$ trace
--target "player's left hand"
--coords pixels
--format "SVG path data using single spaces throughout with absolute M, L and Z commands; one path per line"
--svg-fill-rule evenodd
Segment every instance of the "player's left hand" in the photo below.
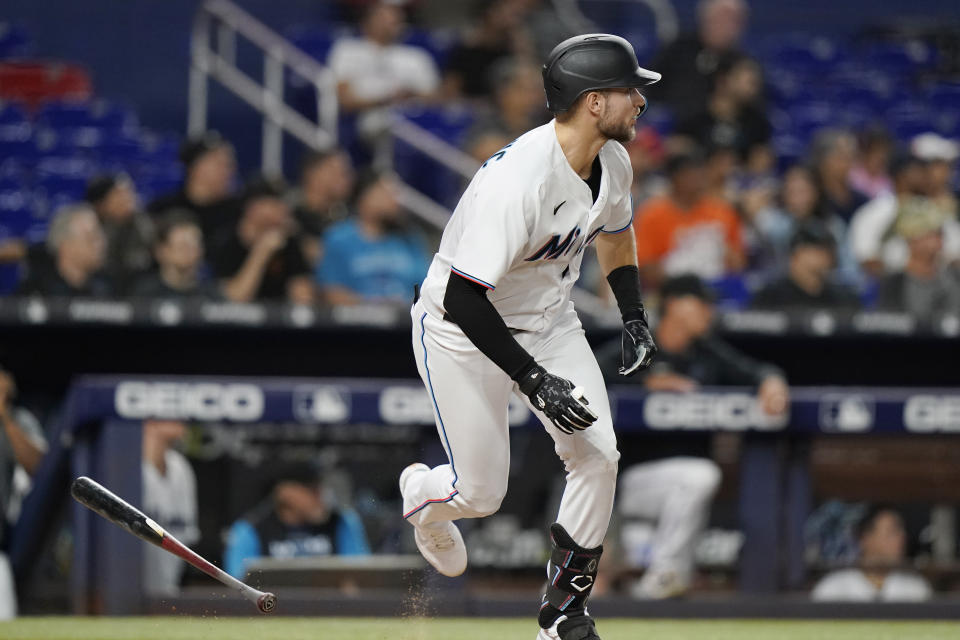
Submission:
M 636 319 L 625 321 L 622 336 L 622 363 L 618 373 L 623 376 L 629 376 L 650 366 L 654 357 L 658 350 L 645 320 Z
M 599 416 L 586 406 L 590 403 L 582 394 L 581 389 L 566 379 L 546 372 L 542 367 L 536 366 L 517 382 L 520 390 L 530 398 L 532 404 L 546 415 L 556 427 L 566 434 L 572 434 L 576 431 L 581 431 L 592 425 Z

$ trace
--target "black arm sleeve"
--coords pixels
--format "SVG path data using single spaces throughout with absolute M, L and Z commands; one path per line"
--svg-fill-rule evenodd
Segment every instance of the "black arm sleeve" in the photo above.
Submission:
M 464 333 L 479 350 L 515 380 L 519 379 L 531 368 L 536 365 L 534 358 L 514 339 L 504 321 L 486 295 L 486 288 L 451 272 L 447 285 L 444 301 L 444 307 L 449 318 L 459 326 Z
M 606 276 L 621 312 L 623 321 L 642 319 L 646 324 L 646 315 L 640 296 L 639 271 L 636 265 L 624 265 L 613 270 Z

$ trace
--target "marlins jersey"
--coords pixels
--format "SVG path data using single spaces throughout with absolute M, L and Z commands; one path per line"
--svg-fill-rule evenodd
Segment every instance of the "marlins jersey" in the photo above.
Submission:
M 550 326 L 558 314 L 571 307 L 570 291 L 579 274 L 583 253 L 600 233 L 616 233 L 629 229 L 632 219 L 630 192 L 632 174 L 628 154 L 618 142 L 608 141 L 598 154 L 602 172 L 598 197 L 594 203 L 590 187 L 571 167 L 560 147 L 552 121 L 523 135 L 486 161 L 469 184 L 444 231 L 438 252 L 434 257 L 421 290 L 426 311 L 436 318 L 444 317 L 443 300 L 451 271 L 489 289 L 488 297 L 509 328 L 527 331 L 540 331 Z

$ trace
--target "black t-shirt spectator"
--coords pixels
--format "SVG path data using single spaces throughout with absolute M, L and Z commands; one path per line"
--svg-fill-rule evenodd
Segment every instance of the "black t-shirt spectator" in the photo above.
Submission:
M 217 299 L 223 298 L 216 284 L 206 281 L 199 281 L 194 287 L 187 289 L 174 289 L 164 282 L 157 273 L 149 273 L 140 277 L 133 286 L 130 295 L 135 298 L 184 299 Z
M 17 291 L 19 295 L 37 295 L 55 297 L 88 297 L 103 298 L 111 296 L 112 291 L 107 281 L 99 275 L 93 275 L 82 287 L 75 287 L 64 279 L 56 269 L 45 269 L 29 275 L 20 285 Z
M 260 285 L 255 296 L 255 300 L 285 300 L 287 296 L 287 286 L 290 279 L 310 274 L 310 268 L 302 252 L 298 238 L 290 237 L 284 246 L 273 255 L 266 267 Z M 221 280 L 232 278 L 240 270 L 246 259 L 250 250 L 242 244 L 236 233 L 232 231 L 221 235 L 215 246 L 210 262 L 214 275 Z
M 655 105 L 659 101 L 664 101 L 671 109 L 677 122 L 682 121 L 705 108 L 706 102 L 711 89 L 711 77 L 715 70 L 722 55 L 705 48 L 697 35 L 689 34 L 679 37 L 659 52 L 649 68 L 661 73 L 663 77 L 661 81 L 644 89 L 644 94 L 648 93 Z
M 240 216 L 241 208 L 240 200 L 232 197 L 204 205 L 196 205 L 188 199 L 184 190 L 161 197 L 149 204 L 148 211 L 155 216 L 159 216 L 168 211 L 176 209 L 189 211 L 194 214 L 203 233 L 206 254 L 210 255 L 216 238 L 226 229 L 234 229 Z
M 491 48 L 480 45 L 468 45 L 462 44 L 457 46 L 451 51 L 447 65 L 447 71 L 458 76 L 461 80 L 461 89 L 464 96 L 473 98 L 492 96 L 493 90 L 490 81 L 490 72 L 497 61 L 508 56 L 510 52 L 503 47 Z
M 678 124 L 674 133 L 691 137 L 705 148 L 719 147 L 724 148 L 734 148 L 743 160 L 747 159 L 749 152 L 756 146 L 768 143 L 772 134 L 772 126 L 763 111 L 752 106 L 742 108 L 737 119 L 731 122 L 718 119 L 708 111 L 704 110 Z
M 822 309 L 829 309 L 839 311 L 854 311 L 860 308 L 860 302 L 856 294 L 848 288 L 834 283 L 827 283 L 822 290 L 819 295 L 813 295 L 798 286 L 788 278 L 784 278 L 769 284 L 759 291 L 753 299 L 751 304 L 752 308 L 769 310 Z

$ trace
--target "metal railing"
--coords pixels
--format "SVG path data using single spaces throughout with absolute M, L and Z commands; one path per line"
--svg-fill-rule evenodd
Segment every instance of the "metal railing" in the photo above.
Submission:
M 283 135 L 285 131 L 312 149 L 324 150 L 336 145 L 339 113 L 335 77 L 330 69 L 228 0 L 204 0 L 197 12 L 193 25 L 189 90 L 188 133 L 194 135 L 207 130 L 208 80 L 214 79 L 263 115 L 262 171 L 273 174 L 282 173 Z M 435 135 L 396 113 L 389 113 L 386 130 L 380 137 L 376 157 L 379 167 L 392 168 L 394 141 L 400 140 L 457 174 L 469 179 L 480 165 L 474 159 Z M 399 199 L 408 210 L 432 226 L 442 230 L 450 214 L 450 210 L 412 187 L 401 183 Z M 284 80 L 288 70 L 314 89 L 318 106 L 318 122 L 312 121 L 284 102 Z M 239 35 L 251 43 L 264 55 L 263 80 L 259 81 L 240 69 L 236 59 L 237 39 Z

